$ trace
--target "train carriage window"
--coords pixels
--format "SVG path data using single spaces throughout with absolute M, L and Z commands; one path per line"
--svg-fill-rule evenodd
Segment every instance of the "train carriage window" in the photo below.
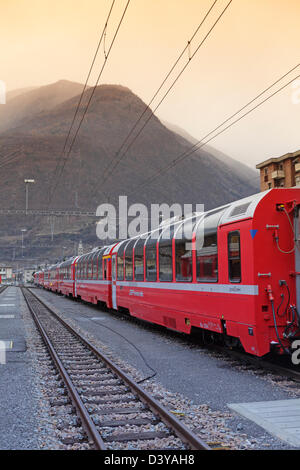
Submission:
M 107 277 L 107 273 L 108 275 L 107 270 L 107 259 L 104 259 L 104 270 L 103 277 L 106 281 Z
M 122 243 L 118 249 L 117 258 L 117 280 L 118 280 L 122 281 L 124 278 L 124 253 L 126 245 L 126 244 Z
M 98 278 L 99 280 L 102 279 L 103 272 L 102 265 L 102 255 L 104 250 L 103 249 L 98 252 L 97 260 L 98 266 Z
M 98 265 L 97 260 L 98 256 L 97 255 L 97 251 L 96 251 L 93 256 L 92 258 L 93 268 L 93 279 L 96 280 L 98 276 L 98 271 L 97 273 Z
M 204 218 L 202 218 L 197 226 L 196 235 L 196 267 L 197 281 L 202 282 L 218 282 L 218 253 L 217 230 L 219 220 L 224 210 L 205 214 Z
M 159 241 L 159 277 L 160 281 L 172 281 L 173 275 L 173 271 L 172 242 L 175 226 L 167 227 L 164 231 Z
M 240 242 L 240 231 L 235 231 L 228 234 L 228 251 L 229 273 L 229 278 L 230 282 L 234 282 L 238 283 L 241 282 L 241 265 Z
M 158 235 L 158 232 L 154 233 L 152 233 L 150 237 L 147 239 L 145 251 L 146 261 L 146 280 L 149 281 L 156 281 L 157 279 L 157 237 L 154 235 Z
M 81 257 L 80 262 L 80 279 L 83 279 L 83 260 Z
M 175 240 L 175 252 L 176 274 L 176 281 L 192 281 L 192 252 L 191 247 L 187 246 L 191 244 L 191 241 L 185 240 Z
M 89 255 L 88 258 L 88 279 L 92 279 L 92 256 L 94 255 Z
M 172 275 L 173 271 L 172 266 L 172 240 L 166 241 L 168 240 L 164 240 L 159 243 L 159 279 L 162 281 L 172 281 Z
M 86 273 L 86 256 L 84 256 L 82 260 L 82 279 L 85 279 Z
M 140 238 L 135 245 L 134 250 L 134 272 L 135 280 L 139 281 L 143 281 L 144 279 L 144 250 L 145 238 Z
M 133 247 L 136 241 L 136 239 L 135 239 L 133 240 L 132 240 L 126 244 L 125 253 L 125 280 L 133 280 Z
M 183 224 L 176 230 L 175 241 L 175 259 L 176 281 L 180 281 L 191 282 L 193 277 L 193 267 L 192 244 L 192 238 L 194 226 L 196 221 L 196 216 L 183 222 Z

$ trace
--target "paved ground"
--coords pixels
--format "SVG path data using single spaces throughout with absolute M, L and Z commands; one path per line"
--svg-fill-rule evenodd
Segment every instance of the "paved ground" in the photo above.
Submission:
M 34 449 L 38 448 L 35 429 L 37 428 L 36 413 L 37 400 L 35 396 L 34 377 L 31 365 L 30 355 L 26 349 L 26 341 L 23 321 L 21 316 L 20 301 L 21 290 L 14 287 L 8 287 L 0 296 L 0 340 L 12 341 L 12 350 L 6 353 L 6 364 L 0 364 L 0 449 Z
M 91 333 L 103 343 L 107 345 L 124 360 L 144 373 L 145 377 L 153 374 L 152 368 L 156 371 L 155 379 L 171 391 L 181 393 L 193 400 L 195 404 L 207 404 L 214 410 L 228 410 L 228 403 L 238 403 L 290 399 L 289 393 L 254 374 L 234 368 L 224 360 L 213 357 L 204 349 L 190 342 L 185 338 L 170 333 L 161 328 L 151 327 L 125 319 L 121 316 L 102 311 L 99 308 L 68 299 L 39 289 L 37 293 L 51 304 L 62 311 L 82 328 Z M 290 448 L 287 444 L 272 437 L 263 429 L 247 419 L 237 416 L 230 423 L 232 429 L 247 433 L 251 437 L 258 437 L 269 442 L 270 448 Z

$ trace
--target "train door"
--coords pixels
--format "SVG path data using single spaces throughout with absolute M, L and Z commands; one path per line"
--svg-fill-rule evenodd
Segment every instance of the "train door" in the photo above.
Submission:
M 116 285 L 117 275 L 117 271 L 116 254 L 115 254 L 113 255 L 112 256 L 112 260 L 111 264 L 112 270 L 111 276 L 112 290 L 112 305 L 114 309 L 117 309 L 117 289 Z

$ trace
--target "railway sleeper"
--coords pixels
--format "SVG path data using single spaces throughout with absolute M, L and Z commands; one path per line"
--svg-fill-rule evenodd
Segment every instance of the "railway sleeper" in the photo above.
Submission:
M 104 438 L 105 442 L 126 442 L 144 440 L 153 440 L 159 438 L 168 438 L 172 437 L 172 434 L 162 431 L 144 431 L 146 432 L 134 433 L 136 432 L 118 434 L 113 436 L 106 437 Z

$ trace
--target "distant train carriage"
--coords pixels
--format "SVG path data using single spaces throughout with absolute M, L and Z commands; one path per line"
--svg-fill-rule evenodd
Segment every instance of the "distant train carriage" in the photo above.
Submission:
M 111 307 L 110 256 L 106 246 L 102 248 L 94 251 L 78 258 L 76 266 L 76 283 L 75 281 L 76 296 L 81 299 L 95 304 L 100 303 L 106 304 L 107 306 Z
M 72 297 L 75 297 L 75 268 L 78 257 L 73 257 L 59 264 L 57 268 L 58 272 L 58 281 L 57 287 L 58 293 Z

